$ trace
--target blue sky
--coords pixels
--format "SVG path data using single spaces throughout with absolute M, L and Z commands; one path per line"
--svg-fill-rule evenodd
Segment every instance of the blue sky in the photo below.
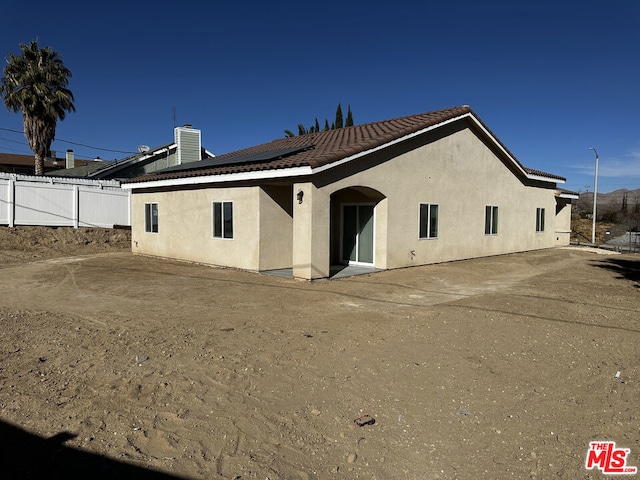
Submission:
M 218 155 L 283 137 L 285 128 L 297 132 L 297 125 L 333 119 L 338 102 L 350 106 L 357 124 L 468 104 L 524 165 L 568 178 L 563 187 L 577 191 L 593 190 L 595 156 L 588 146 L 596 147 L 600 157 L 598 192 L 640 188 L 640 131 L 638 118 L 640 71 L 640 4 L 637 0 L 585 1 L 580 2 L 491 0 L 366 2 L 362 1 L 282 2 L 247 1 L 221 2 L 139 0 L 33 2 L 3 5 L 3 27 L 0 31 L 0 54 L 19 53 L 18 44 L 36 40 L 58 52 L 73 75 L 70 82 L 77 111 L 59 123 L 53 149 L 61 154 L 71 147 L 78 158 L 120 159 L 142 144 L 157 146 L 173 141 L 173 126 L 188 123 L 201 130 L 203 146 Z M 30 154 L 22 132 L 22 117 L 1 107 L 0 112 L 0 152 Z

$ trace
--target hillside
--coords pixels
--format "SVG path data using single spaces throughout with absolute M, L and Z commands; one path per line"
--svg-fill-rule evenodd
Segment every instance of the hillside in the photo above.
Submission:
M 621 206 L 626 193 L 627 196 L 627 201 L 629 206 L 640 204 L 640 188 L 634 190 L 620 189 L 607 193 L 602 193 L 598 192 L 597 197 L 597 205 L 607 205 Z M 580 194 L 579 203 L 582 204 L 593 204 L 593 192 L 585 192 Z

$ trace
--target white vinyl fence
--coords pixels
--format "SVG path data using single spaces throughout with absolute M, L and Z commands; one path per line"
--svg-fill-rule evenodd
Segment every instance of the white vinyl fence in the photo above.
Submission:
M 16 225 L 27 225 L 113 228 L 115 226 L 130 226 L 130 190 L 122 190 L 117 180 L 97 180 L 34 176 L 0 173 L 0 223 L 12 227 Z

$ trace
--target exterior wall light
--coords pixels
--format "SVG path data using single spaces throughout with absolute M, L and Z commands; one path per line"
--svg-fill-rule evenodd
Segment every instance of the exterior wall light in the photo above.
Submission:
M 299 204 L 301 204 L 303 203 L 303 199 L 304 193 L 302 190 L 299 190 L 296 196 Z

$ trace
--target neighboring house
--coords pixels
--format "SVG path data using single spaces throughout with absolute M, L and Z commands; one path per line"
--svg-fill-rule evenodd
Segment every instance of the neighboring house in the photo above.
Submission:
M 0 172 L 24 175 L 34 175 L 35 171 L 35 160 L 34 155 L 11 154 L 7 153 L 0 153 Z M 55 153 L 50 157 L 45 158 L 44 163 L 44 169 L 45 173 L 60 171 L 65 169 L 65 158 L 56 158 Z M 77 161 L 81 165 L 82 165 L 94 162 L 84 161 Z
M 100 180 L 109 179 L 121 179 L 130 178 L 150 173 L 173 166 L 196 162 L 214 157 L 214 155 L 201 146 L 201 131 L 188 126 L 174 128 L 174 142 L 154 148 L 143 146 L 139 147 L 139 152 L 135 154 L 118 161 L 98 161 L 78 163 L 72 151 L 68 151 L 66 159 L 67 168 L 63 170 L 57 170 L 46 174 L 51 176 L 85 178 Z
M 347 264 L 389 269 L 553 247 L 569 244 L 571 200 L 578 196 L 557 187 L 565 178 L 524 167 L 468 106 L 464 106 L 340 129 L 280 139 L 197 163 L 178 166 L 122 182 L 123 188 L 132 190 L 132 250 L 137 253 L 257 271 L 288 269 L 299 279 L 329 278 L 332 265 Z

